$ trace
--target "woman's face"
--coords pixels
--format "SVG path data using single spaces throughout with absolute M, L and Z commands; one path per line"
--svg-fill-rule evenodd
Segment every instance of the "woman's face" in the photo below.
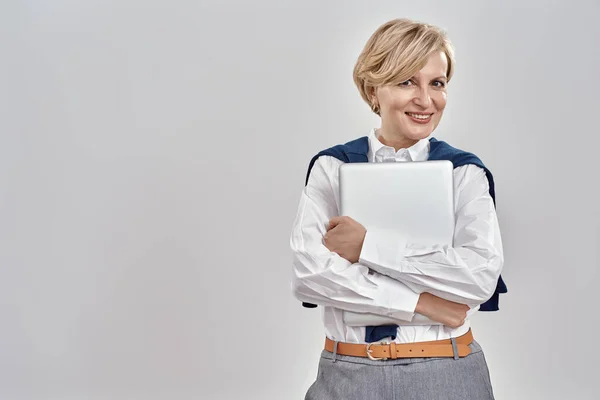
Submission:
M 393 135 L 416 141 L 427 137 L 435 130 L 441 119 L 446 103 L 446 84 L 447 59 L 443 51 L 430 56 L 426 65 L 410 79 L 398 85 L 389 85 L 376 88 L 374 92 L 379 105 L 383 131 Z

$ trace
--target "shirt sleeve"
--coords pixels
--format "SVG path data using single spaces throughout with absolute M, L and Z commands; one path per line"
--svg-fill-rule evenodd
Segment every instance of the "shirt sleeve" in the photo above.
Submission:
M 388 230 L 368 229 L 360 255 L 359 262 L 378 272 L 405 283 L 414 290 L 426 291 L 442 298 L 475 307 L 487 301 L 494 293 L 503 265 L 503 249 L 497 216 L 492 198 L 489 193 L 489 184 L 484 170 L 476 165 L 469 164 L 454 169 L 455 207 L 456 223 L 452 246 L 414 243 L 399 230 Z
M 353 263 L 330 251 L 323 243 L 323 237 L 326 232 L 329 221 L 332 217 L 339 215 L 338 170 L 342 162 L 330 156 L 321 156 L 316 161 L 311 171 L 308 182 L 302 192 L 290 239 L 290 244 L 293 254 L 293 267 L 292 290 L 295 297 L 300 301 L 332 307 L 355 312 L 368 312 L 407 321 L 411 320 L 420 295 L 401 282 L 389 277 L 370 270 L 365 264 Z

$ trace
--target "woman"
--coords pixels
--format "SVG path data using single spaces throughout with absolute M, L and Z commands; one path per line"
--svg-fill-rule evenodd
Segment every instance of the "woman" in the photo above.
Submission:
M 493 180 L 491 173 L 476 156 L 429 137 L 439 123 L 446 105 L 448 83 L 453 75 L 454 57 L 451 42 L 439 28 L 407 19 L 395 19 L 379 27 L 371 37 L 359 57 L 354 70 L 354 80 L 363 98 L 381 119 L 381 126 L 364 137 L 321 151 L 311 161 L 290 241 L 294 256 L 293 292 L 296 298 L 304 302 L 322 305 L 326 344 L 320 359 L 317 378 L 306 394 L 306 399 L 494 399 L 485 357 L 480 345 L 473 338 L 468 317 L 471 310 L 497 310 L 498 293 L 507 292 L 500 276 L 503 264 L 503 251 L 495 208 Z M 368 229 L 348 216 L 339 216 L 338 169 L 343 162 L 406 162 L 448 158 L 454 165 L 455 204 L 456 224 L 453 247 L 424 246 L 401 237 Z M 344 325 L 344 310 L 383 315 L 398 321 L 398 325 L 358 327 Z M 377 272 L 381 266 L 392 267 L 401 273 L 401 277 L 392 278 Z M 415 313 L 422 314 L 430 324 L 410 325 Z

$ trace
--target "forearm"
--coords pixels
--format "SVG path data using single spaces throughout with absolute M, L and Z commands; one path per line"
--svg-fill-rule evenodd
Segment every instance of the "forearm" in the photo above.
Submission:
M 369 270 L 366 266 L 357 263 L 353 264 L 333 253 L 324 253 L 318 255 L 297 249 L 294 253 L 294 263 L 292 285 L 293 294 L 300 301 L 361 313 L 372 313 L 406 321 L 412 320 L 419 295 L 403 284 L 391 278 Z
M 461 248 L 440 247 L 420 256 L 414 255 L 393 261 L 380 260 L 377 264 L 361 257 L 360 261 L 371 269 L 405 284 L 418 293 L 429 292 L 447 300 L 475 306 L 481 304 L 489 299 L 494 292 L 503 264 L 503 258 L 501 254 L 487 254 L 483 256 L 472 250 Z

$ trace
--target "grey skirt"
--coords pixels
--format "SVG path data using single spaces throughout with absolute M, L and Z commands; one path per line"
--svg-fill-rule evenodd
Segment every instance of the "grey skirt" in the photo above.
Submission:
M 374 361 L 367 358 L 339 355 L 323 350 L 319 361 L 317 377 L 306 393 L 305 400 L 333 400 L 337 399 L 352 400 L 494 400 L 488 367 L 481 346 L 475 340 L 469 345 L 472 353 L 458 359 L 442 357 L 418 358 L 402 358 L 394 360 Z

